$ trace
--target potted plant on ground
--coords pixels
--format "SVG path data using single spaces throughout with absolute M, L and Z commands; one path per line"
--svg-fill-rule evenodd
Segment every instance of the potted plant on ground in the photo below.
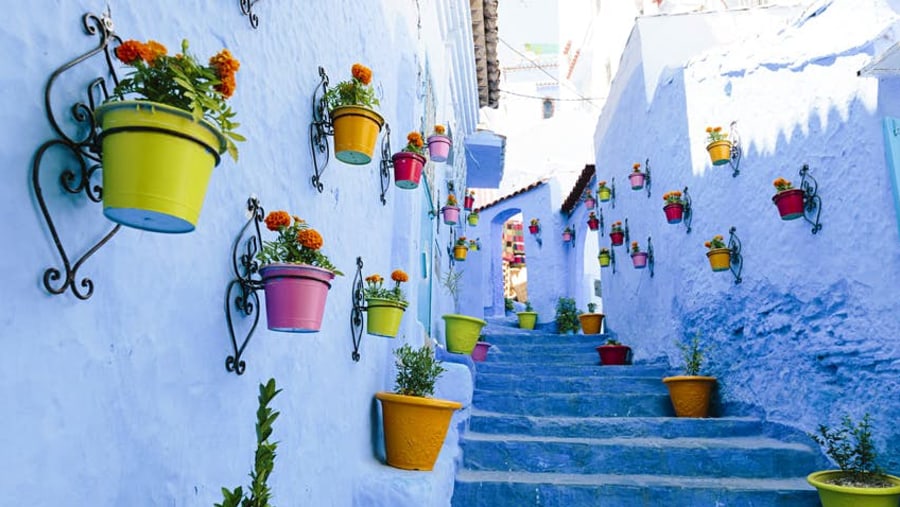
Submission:
M 621 246 L 624 242 L 624 232 L 621 221 L 615 221 L 611 226 L 609 235 L 611 242 L 611 246 Z
M 609 248 L 604 247 L 599 250 L 598 259 L 599 265 L 602 267 L 609 267 L 611 263 L 611 254 Z
M 678 342 L 677 346 L 681 352 L 684 363 L 684 375 L 678 376 L 665 377 L 663 381 L 668 388 L 672 404 L 677 417 L 683 417 L 704 418 L 708 416 L 711 393 L 716 384 L 716 377 L 701 376 L 700 372 L 704 361 L 704 350 L 700 345 L 699 334 L 694 336 L 690 342 L 686 343 Z
M 407 139 L 407 145 L 399 152 L 393 154 L 392 158 L 394 173 L 395 185 L 400 188 L 405 189 L 413 189 L 418 188 L 423 168 L 426 161 L 424 154 L 424 142 L 421 133 L 413 131 L 408 134 Z
M 450 150 L 452 146 L 452 139 L 445 135 L 446 128 L 442 125 L 434 125 L 434 133 L 427 138 L 430 157 L 434 162 L 445 162 L 448 158 Z
M 663 199 L 666 203 L 663 208 L 668 224 L 677 224 L 682 222 L 684 210 L 684 202 L 682 199 L 682 191 L 674 190 L 664 194 Z
M 586 189 L 583 198 L 586 209 L 591 210 L 595 208 L 596 202 L 590 190 L 591 189 Z
M 445 370 L 434 356 L 433 350 L 427 346 L 416 349 L 406 344 L 395 351 L 397 371 L 394 393 L 378 392 L 374 396 L 381 402 L 387 465 L 406 470 L 431 471 L 439 455 L 454 411 L 463 407 L 459 402 L 430 398 L 433 394 L 436 381 Z
M 530 220 L 529 229 L 529 233 L 533 235 L 535 235 L 539 233 L 540 229 L 540 223 L 539 219 L 535 218 L 534 218 Z
M 648 253 L 640 250 L 639 244 L 636 240 L 631 243 L 631 256 L 633 263 L 634 268 L 638 269 L 642 269 L 647 266 L 648 258 Z
M 599 220 L 596 215 L 594 211 L 590 211 L 588 216 L 587 223 L 591 231 L 596 231 L 599 227 Z
M 566 227 L 562 233 L 562 242 L 567 243 L 573 240 L 573 231 L 570 226 L 566 226 Z
M 460 314 L 446 314 L 441 317 L 445 322 L 446 348 L 449 352 L 464 354 L 471 354 L 480 335 L 482 328 L 487 324 L 484 320 L 469 316 Z
M 709 249 L 706 255 L 708 258 L 713 272 L 726 271 L 730 269 L 730 260 L 731 252 L 724 242 L 724 237 L 720 235 L 716 235 L 709 241 L 705 242 L 705 246 Z
M 397 336 L 403 315 L 408 304 L 400 284 L 408 281 L 408 274 L 399 268 L 391 272 L 391 278 L 395 283 L 394 287 L 390 288 L 383 287 L 383 278 L 376 273 L 365 278 L 366 286 L 363 294 L 366 299 L 367 325 L 367 333 L 372 335 L 393 338 Z
M 632 172 L 629 174 L 629 178 L 632 190 L 639 190 L 643 188 L 646 174 L 640 171 L 641 165 L 640 163 L 634 163 Z
M 492 345 L 488 342 L 485 341 L 485 337 L 480 334 L 471 355 L 473 361 L 480 362 L 485 361 L 490 348 Z
M 628 358 L 631 351 L 630 347 L 623 345 L 618 341 L 612 338 L 608 338 L 606 343 L 597 347 L 596 348 L 600 358 L 601 365 L 624 365 L 628 364 Z
M 792 220 L 803 217 L 804 213 L 804 191 L 793 187 L 791 182 L 782 177 L 780 177 L 774 180 L 773 184 L 776 188 L 777 192 L 772 198 L 773 203 L 776 205 L 780 215 L 783 220 Z
M 475 190 L 469 190 L 466 195 L 464 199 L 464 211 L 472 211 L 474 207 L 475 197 Z
M 872 439 L 869 414 L 867 412 L 859 423 L 854 423 L 848 415 L 843 418 L 841 427 L 832 430 L 823 424 L 819 424 L 818 433 L 809 435 L 838 466 L 840 470 L 817 471 L 809 475 L 806 480 L 818 490 L 823 507 L 895 507 L 900 504 L 900 478 L 886 474 L 877 464 L 877 455 Z
M 458 223 L 460 210 L 458 206 L 458 202 L 456 196 L 452 193 L 447 195 L 446 205 L 441 210 L 444 223 L 448 225 L 455 225 Z
M 269 330 L 289 332 L 319 332 L 331 280 L 341 273 L 320 250 L 323 245 L 323 239 L 320 233 L 307 225 L 305 221 L 284 211 L 273 211 L 266 216 L 265 222 L 267 229 L 278 234 L 274 241 L 264 241 L 257 258 L 261 263 L 260 273 L 265 292 L 267 323 Z
M 511 298 L 506 297 L 505 299 L 504 297 L 504 313 L 507 314 L 513 311 L 514 310 L 514 306 L 513 299 Z
M 607 186 L 607 182 L 605 180 L 601 180 L 598 184 L 598 188 L 597 192 L 599 201 L 602 202 L 608 202 L 611 198 L 611 188 Z
M 468 245 L 467 240 L 465 236 L 460 236 L 454 244 L 453 249 L 454 260 L 461 262 L 464 262 L 466 259 L 468 251 Z
M 719 125 L 715 127 L 707 127 L 706 131 L 708 135 L 708 143 L 707 148 L 711 161 L 714 166 L 729 164 L 731 157 L 732 143 L 727 139 L 728 135 Z
M 574 334 L 580 327 L 578 316 L 580 312 L 577 309 L 575 300 L 573 298 L 561 297 L 557 300 L 556 310 L 556 314 L 555 318 L 557 326 L 557 330 L 559 334 Z
M 604 316 L 602 313 L 595 313 L 596 303 L 591 302 L 587 304 L 588 312 L 580 314 L 578 316 L 583 334 L 588 335 L 595 334 L 599 334 L 601 329 L 602 323 Z
M 534 310 L 530 302 L 531 301 L 525 301 L 525 310 L 521 312 L 517 312 L 518 322 L 519 328 L 524 329 L 533 330 L 536 324 L 538 315 Z
M 333 125 L 335 155 L 338 160 L 353 165 L 365 165 L 371 161 L 379 133 L 384 123 L 384 118 L 373 109 L 380 103 L 371 84 L 372 70 L 358 62 L 351 67 L 351 80 L 341 82 L 326 92 L 325 99 Z
M 132 72 L 118 83 L 108 100 L 95 110 L 96 119 L 101 128 L 103 211 L 107 218 L 120 224 L 154 232 L 185 233 L 195 230 L 211 174 L 225 150 L 237 161 L 238 152 L 235 142 L 245 139 L 234 131 L 239 124 L 233 121 L 235 114 L 227 103 L 237 87 L 235 75 L 241 64 L 225 49 L 213 56 L 205 66 L 189 53 L 187 40 L 183 41 L 180 55 L 170 56 L 164 46 L 154 41 L 143 42 L 127 40 L 115 48 L 117 59 L 134 68 Z
M 468 214 L 467 218 L 468 224 L 471 226 L 477 226 L 479 219 L 479 214 L 477 210 L 473 210 Z

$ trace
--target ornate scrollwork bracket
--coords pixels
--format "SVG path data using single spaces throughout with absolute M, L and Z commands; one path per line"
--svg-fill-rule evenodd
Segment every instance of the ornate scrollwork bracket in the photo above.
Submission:
M 729 231 L 730 236 L 728 243 L 728 248 L 730 251 L 730 261 L 729 268 L 734 277 L 734 283 L 739 285 L 742 281 L 741 275 L 743 260 L 741 251 L 742 247 L 741 241 L 736 234 L 736 227 L 731 227 Z
M 809 165 L 805 163 L 799 173 L 801 177 L 801 182 L 800 187 L 803 192 L 804 210 L 803 219 L 813 226 L 811 230 L 812 234 L 816 234 L 822 227 L 820 219 L 822 203 L 821 198 L 817 193 L 818 185 L 817 181 L 809 174 Z
M 352 302 L 351 317 L 350 321 L 351 325 L 351 332 L 353 344 L 353 350 L 351 357 L 354 362 L 358 362 L 361 356 L 359 352 L 363 331 L 363 327 L 364 321 L 363 314 L 366 310 L 366 304 L 362 273 L 362 269 L 364 264 L 361 257 L 357 257 L 356 262 L 357 268 L 352 287 L 352 291 L 351 298 Z
M 249 16 L 248 17 L 251 27 L 255 29 L 258 28 L 258 24 L 259 22 L 258 17 L 253 11 L 253 7 L 261 0 L 240 0 L 240 7 L 243 15 Z
M 742 157 L 742 147 L 739 135 L 736 126 L 736 121 L 731 121 L 729 128 L 732 139 L 731 155 L 729 160 L 729 164 L 733 170 L 732 177 L 737 177 L 740 173 L 740 164 Z
M 599 216 L 598 215 L 599 223 L 599 234 L 604 235 L 605 233 L 605 221 L 603 211 L 599 206 L 597 208 Z
M 649 199 L 651 196 L 651 187 L 652 183 L 651 174 L 651 169 L 649 161 L 649 158 L 645 158 L 645 181 L 644 185 L 646 190 L 647 196 Z
M 650 277 L 653 278 L 654 276 L 655 260 L 653 247 L 652 242 L 652 237 L 648 236 L 647 243 L 647 251 L 648 255 L 647 266 L 650 273 Z
M 324 189 L 322 178 L 331 156 L 331 149 L 327 137 L 335 135 L 332 121 L 325 98 L 328 91 L 329 79 L 324 67 L 319 66 L 318 71 L 321 80 L 314 92 L 312 100 L 312 120 L 309 126 L 309 138 L 314 168 L 314 174 L 311 179 L 312 184 L 321 194 Z
M 75 161 L 76 169 L 64 168 L 60 170 L 59 183 L 65 191 L 71 194 L 83 193 L 91 201 L 98 204 L 102 199 L 102 185 L 92 182 L 101 166 L 101 149 L 99 130 L 94 113 L 96 105 L 109 97 L 106 80 L 103 76 L 91 81 L 87 88 L 87 103 L 77 101 L 70 109 L 71 117 L 78 125 L 79 134 L 67 134 L 54 114 L 51 102 L 51 94 L 53 86 L 59 77 L 67 71 L 97 55 L 103 55 L 106 63 L 106 71 L 116 86 L 118 81 L 112 61 L 111 45 L 122 41 L 114 32 L 113 22 L 108 12 L 100 16 L 89 13 L 83 16 L 82 23 L 85 32 L 91 36 L 96 35 L 100 38 L 96 47 L 66 63 L 52 73 L 45 87 L 44 96 L 45 113 L 57 137 L 42 144 L 35 154 L 32 169 L 32 186 L 42 214 L 62 262 L 62 269 L 52 266 L 44 271 L 43 284 L 46 290 L 53 295 L 59 295 L 70 289 L 79 300 L 86 300 L 93 295 L 94 282 L 88 276 L 77 281 L 79 268 L 118 232 L 121 226 L 116 224 L 97 242 L 78 258 L 72 261 L 61 240 L 44 195 L 40 173 L 46 155 L 51 149 L 60 148 L 62 153 Z M 59 159 L 52 158 L 57 164 Z
M 610 191 L 611 189 L 610 197 L 611 205 L 612 209 L 615 209 L 616 199 L 616 194 L 615 177 L 611 177 Z
M 391 174 L 394 164 L 393 165 L 392 153 L 390 143 L 390 128 L 389 124 L 385 123 L 385 135 L 382 139 L 381 153 L 380 170 L 381 191 L 380 198 L 382 205 L 386 205 L 386 196 L 387 192 L 390 187 Z
M 689 234 L 692 230 L 692 219 L 693 215 L 692 200 L 688 192 L 688 186 L 684 187 L 682 198 L 683 200 L 683 223 L 686 228 L 686 233 Z

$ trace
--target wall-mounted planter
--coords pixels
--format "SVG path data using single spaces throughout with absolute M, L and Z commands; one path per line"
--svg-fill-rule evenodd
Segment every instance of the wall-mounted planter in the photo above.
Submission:
M 611 264 L 612 258 L 610 250 L 603 248 L 598 255 L 598 262 L 601 267 L 609 267 Z
M 645 174 L 640 172 L 632 172 L 629 176 L 629 178 L 632 190 L 639 190 L 643 189 L 645 180 Z
M 707 127 L 708 140 L 707 149 L 713 166 L 731 165 L 733 171 L 732 177 L 738 176 L 742 154 L 740 139 L 736 126 L 736 122 L 732 121 L 729 127 L 731 133 L 723 132 L 721 127 Z
M 609 202 L 612 196 L 612 192 L 610 188 L 604 185 L 598 188 L 597 192 L 598 194 L 598 198 L 600 202 Z
M 584 200 L 585 208 L 589 210 L 593 210 L 595 208 L 596 204 L 596 200 L 592 197 L 586 197 Z
M 796 188 L 792 188 L 787 190 L 781 191 L 775 194 L 772 198 L 773 203 L 777 206 L 778 211 L 782 220 L 792 220 L 802 218 L 804 211 L 804 194 L 803 190 Z
M 601 365 L 626 365 L 631 348 L 624 345 L 607 344 L 596 347 L 600 360 Z
M 335 108 L 330 112 L 334 130 L 334 143 L 335 157 L 343 162 L 353 165 L 365 165 L 371 162 L 378 136 L 385 121 L 379 113 L 371 109 L 360 106 L 340 106 Z
M 566 231 L 565 229 L 561 235 L 561 238 L 563 243 L 568 243 L 573 241 L 573 234 L 571 231 L 567 229 Z
M 443 218 L 443 222 L 447 225 L 456 225 L 459 220 L 460 209 L 456 206 L 446 206 L 441 209 L 441 211 Z
M 587 221 L 588 228 L 592 231 L 597 231 L 600 225 L 600 221 L 593 212 L 591 212 Z
M 528 230 L 529 228 L 529 233 L 533 235 L 537 235 L 539 232 L 539 225 L 537 225 L 531 224 L 533 225 L 529 225 Z
M 445 333 L 447 350 L 450 352 L 464 354 L 470 354 L 478 341 L 482 329 L 487 323 L 483 320 L 460 314 L 446 314 L 441 317 L 445 322 Z
M 440 452 L 454 411 L 463 408 L 461 404 L 453 401 L 413 396 L 408 396 L 385 392 L 376 392 L 375 397 L 381 402 L 387 465 L 406 470 L 432 471 Z
M 432 161 L 437 162 L 444 162 L 448 159 L 450 150 L 452 146 L 452 141 L 448 136 L 435 134 L 436 135 L 429 136 L 427 142 L 429 151 L 429 155 Z
M 716 248 L 709 250 L 706 254 L 709 260 L 711 268 L 714 272 L 717 272 L 729 270 L 730 266 L 730 259 L 731 251 L 727 248 Z
M 335 275 L 330 271 L 313 266 L 298 264 L 274 263 L 259 268 L 265 292 L 267 325 L 270 330 L 287 332 L 310 333 L 319 331 L 331 282 Z
M 776 206 L 782 220 L 793 220 L 802 218 L 813 226 L 811 232 L 815 235 L 822 227 L 820 220 L 822 200 L 818 193 L 818 185 L 816 181 L 809 173 L 809 166 L 805 164 L 799 172 L 802 179 L 799 188 L 794 188 L 789 180 L 779 177 L 773 183 L 778 191 L 771 199 Z
M 611 242 L 611 246 L 619 246 L 623 245 L 625 236 L 624 231 L 620 230 L 612 230 L 609 235 Z
M 426 161 L 425 157 L 415 153 L 409 152 L 398 152 L 392 156 L 395 186 L 404 189 L 416 189 L 419 185 L 424 165 Z
M 474 195 L 471 190 L 464 198 L 464 211 L 472 211 L 474 207 L 475 200 Z
M 470 226 L 477 226 L 477 225 L 479 221 L 479 214 L 477 213 L 470 213 L 467 217 L 467 221 Z
M 731 157 L 732 143 L 726 139 L 709 143 L 706 148 L 710 156 L 711 162 L 714 166 L 724 165 L 730 163 Z
M 647 267 L 648 259 L 648 252 L 636 252 L 631 254 L 633 265 L 635 269 L 643 269 Z
M 366 310 L 367 316 L 366 321 L 367 333 L 371 335 L 391 338 L 395 338 L 398 334 L 403 315 L 408 304 L 399 301 L 381 298 L 366 298 Z
M 663 208 L 668 224 L 676 224 L 681 223 L 683 219 L 684 209 L 683 204 L 677 203 L 674 203 L 665 205 Z
M 454 245 L 453 250 L 454 260 L 461 262 L 466 261 L 467 255 L 469 249 L 467 245 Z
M 720 235 L 716 235 L 711 241 L 707 241 L 704 245 L 708 248 L 707 255 L 713 272 L 729 271 L 734 275 L 734 284 L 739 284 L 742 280 L 741 276 L 743 261 L 741 240 L 736 236 L 736 227 L 731 227 L 729 231 L 730 235 L 727 245 L 724 242 L 724 238 Z
M 102 129 L 103 187 L 104 214 L 114 222 L 144 230 L 167 233 L 183 233 L 193 231 L 197 223 L 212 170 L 219 162 L 219 155 L 225 151 L 226 142 L 219 130 L 205 120 L 195 122 L 191 113 L 168 105 L 145 101 L 107 102 L 96 109 L 97 119 Z

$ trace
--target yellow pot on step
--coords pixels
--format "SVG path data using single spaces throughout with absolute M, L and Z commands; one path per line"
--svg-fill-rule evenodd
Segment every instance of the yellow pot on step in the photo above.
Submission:
M 375 397 L 381 402 L 387 465 L 407 470 L 431 471 L 438 457 L 446 435 L 453 412 L 461 408 L 461 404 L 453 401 L 402 395 L 385 392 L 376 392 Z

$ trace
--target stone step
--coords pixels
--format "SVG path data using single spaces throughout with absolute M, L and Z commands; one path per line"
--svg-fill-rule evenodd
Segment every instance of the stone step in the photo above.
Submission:
M 484 373 L 515 374 L 525 380 L 529 378 L 544 375 L 576 377 L 629 376 L 646 377 L 656 377 L 660 379 L 677 373 L 666 365 L 655 364 L 640 364 L 620 366 L 600 365 L 598 360 L 588 364 L 574 364 L 566 363 L 554 364 L 523 362 L 511 362 L 491 360 L 490 353 L 487 361 L 476 364 L 476 383 L 479 375 Z
M 581 334 L 569 335 L 564 335 L 535 331 L 528 331 L 516 330 L 517 332 L 510 333 L 504 332 L 495 332 L 486 329 L 481 332 L 485 337 L 485 341 L 501 346 L 520 345 L 553 345 L 557 346 L 578 345 L 590 345 L 597 346 L 606 342 L 608 336 L 600 334 L 594 335 L 585 335 Z
M 513 373 L 488 373 L 478 372 L 476 376 L 476 385 L 478 389 L 485 391 L 501 391 L 525 393 L 563 392 L 582 393 L 595 393 L 662 394 L 667 394 L 667 389 L 660 376 L 615 376 L 611 375 L 589 376 L 577 376 L 541 375 L 531 376 L 525 379 Z
M 513 344 L 507 345 L 492 345 L 488 354 L 488 361 L 548 363 L 573 362 L 580 364 L 598 364 L 600 359 L 594 345 L 589 344 L 569 345 L 517 345 Z
M 468 432 L 462 441 L 464 467 L 469 470 L 494 470 L 545 473 L 626 474 L 643 474 L 688 476 L 762 478 L 801 477 L 816 469 L 818 462 L 818 451 L 800 443 L 787 443 L 764 437 L 701 438 L 685 437 L 668 439 L 656 437 L 624 438 L 578 438 L 535 436 L 515 434 L 491 434 Z
M 504 507 L 576 507 L 587 506 L 622 507 L 819 507 L 817 492 L 808 485 L 803 477 L 792 477 L 777 479 L 718 478 L 645 475 L 605 475 L 557 474 L 460 470 L 457 476 L 451 506 L 456 507 L 481 506 Z
M 662 394 L 558 393 L 523 393 L 500 391 L 487 391 L 476 388 L 473 398 L 473 404 L 475 408 L 486 411 L 525 415 L 544 416 L 611 417 L 662 417 L 674 415 L 668 394 Z
M 667 439 L 687 437 L 722 438 L 731 436 L 738 437 L 761 435 L 763 424 L 759 419 L 735 417 L 702 419 L 647 417 L 543 417 L 527 415 L 512 415 L 473 409 L 469 423 L 469 431 L 488 434 L 515 434 L 535 436 L 569 437 L 574 438 L 656 437 Z

